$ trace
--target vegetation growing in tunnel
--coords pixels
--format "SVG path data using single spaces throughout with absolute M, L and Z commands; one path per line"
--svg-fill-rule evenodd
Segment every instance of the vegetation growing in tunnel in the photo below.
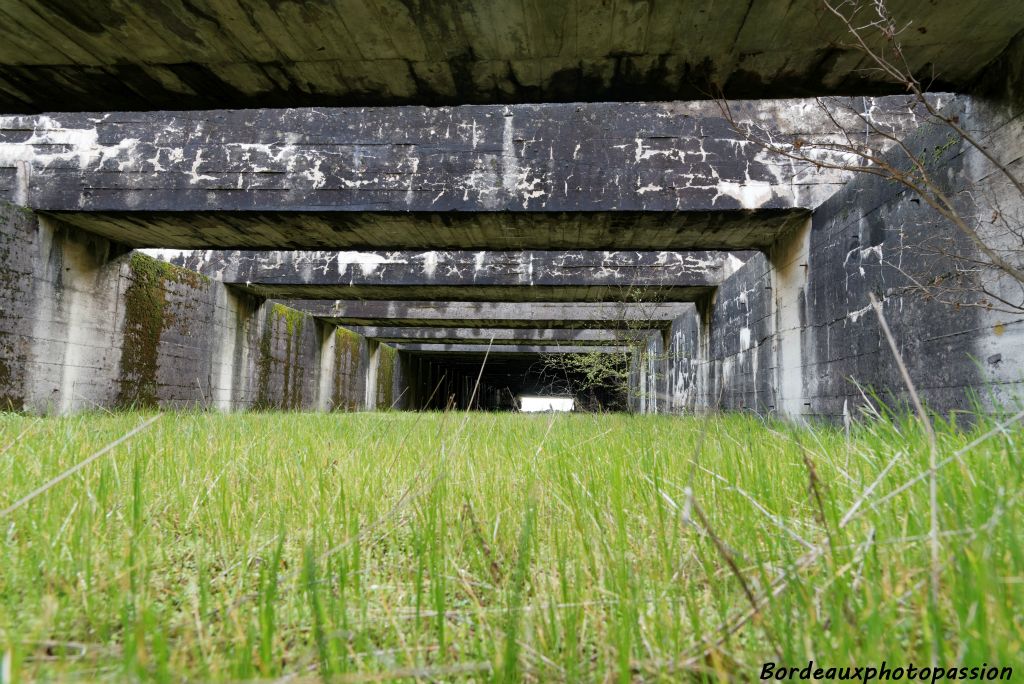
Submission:
M 630 349 L 622 352 L 599 351 L 575 353 L 549 353 L 542 356 L 543 372 L 546 384 L 546 395 L 570 395 L 576 399 L 574 411 L 591 411 L 628 410 L 630 405 L 629 399 L 632 389 L 630 383 L 630 372 L 634 351 Z
M 661 369 L 670 352 L 651 344 L 652 336 L 661 335 L 661 331 L 654 329 L 652 312 L 666 299 L 662 288 L 633 286 L 621 288 L 618 302 L 619 312 L 616 316 L 615 339 L 608 344 L 620 347 L 618 351 L 592 351 L 577 353 L 548 353 L 542 355 L 542 368 L 547 384 L 547 394 L 570 394 L 577 399 L 576 410 L 589 411 L 609 410 L 630 411 L 645 394 L 658 389 L 645 389 L 642 383 L 634 382 L 639 368 L 656 385 L 663 380 L 664 374 Z
M 614 415 L 385 414 L 175 414 L 166 416 L 47 491 L 15 503 L 142 423 L 137 412 L 44 419 L 0 414 L 0 527 L 0 657 L 15 679 L 220 680 L 314 676 L 436 680 L 617 681 L 743 680 L 755 678 L 762 662 L 882 663 L 1017 664 L 1024 569 L 1024 430 L 983 417 L 968 431 L 938 424 L 939 600 L 929 599 L 929 443 L 916 420 L 868 422 L 850 430 L 804 429 L 748 416 L 693 418 Z

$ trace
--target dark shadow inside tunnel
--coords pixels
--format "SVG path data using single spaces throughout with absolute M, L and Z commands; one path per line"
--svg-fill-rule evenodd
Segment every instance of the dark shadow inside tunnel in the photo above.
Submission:
M 402 352 L 400 356 L 407 389 L 407 406 L 415 410 L 446 410 L 519 411 L 522 396 L 572 398 L 575 411 L 592 412 L 628 411 L 628 383 L 615 381 L 605 372 L 593 372 L 578 355 L 575 363 L 564 363 L 562 358 L 570 355 L 551 353 L 489 353 L 483 346 L 480 352 Z M 628 375 L 628 362 L 625 355 L 592 353 L 584 356 L 603 370 L 616 369 L 614 376 L 624 378 Z

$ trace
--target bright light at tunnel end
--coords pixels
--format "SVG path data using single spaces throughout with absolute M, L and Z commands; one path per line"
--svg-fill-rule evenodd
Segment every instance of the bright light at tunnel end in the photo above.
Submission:
M 552 411 L 569 412 L 574 409 L 574 399 L 571 397 L 562 397 L 528 396 L 524 395 L 519 397 L 521 412 L 545 412 Z

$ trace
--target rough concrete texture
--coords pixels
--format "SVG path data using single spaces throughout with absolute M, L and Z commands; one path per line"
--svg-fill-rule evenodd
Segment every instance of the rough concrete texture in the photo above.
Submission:
M 35 254 L 38 249 L 38 230 L 35 218 L 30 211 L 5 203 L 0 203 L 0 225 L 5 227 L 0 233 L 0 293 L 2 305 L 0 309 L 0 410 L 21 410 L 24 406 L 24 389 L 30 346 L 24 332 L 27 315 L 27 305 L 34 287 Z
M 0 380 L 0 407 L 37 412 L 66 412 L 101 407 L 201 406 L 228 410 L 244 408 L 363 408 L 366 367 L 366 340 L 346 331 L 336 354 L 325 354 L 324 342 L 335 328 L 303 313 L 225 287 L 198 274 L 122 249 L 107 241 L 5 203 L 0 206 Z
M 627 330 L 544 328 L 500 328 L 454 327 L 388 326 L 347 326 L 351 331 L 366 338 L 391 343 L 408 342 L 487 345 L 493 341 L 499 344 L 510 343 L 563 343 L 575 345 L 606 345 L 617 342 L 628 343 L 645 338 L 650 331 L 645 329 Z
M 956 306 L 940 302 L 942 291 L 930 288 L 930 299 L 912 287 L 915 281 L 929 284 L 954 270 L 949 253 L 978 258 L 967 239 L 917 197 L 896 184 L 863 174 L 817 209 L 806 226 L 780 241 L 766 254 L 756 255 L 720 287 L 712 300 L 679 318 L 672 326 L 667 372 L 653 362 L 645 374 L 636 369 L 634 385 L 645 387 L 664 381 L 668 408 L 738 409 L 841 420 L 856 413 L 865 400 L 858 386 L 875 391 L 887 403 L 907 402 L 907 393 L 868 299 L 869 292 L 876 292 L 916 387 L 932 408 L 946 413 L 970 409 L 974 399 L 991 408 L 1020 397 L 1024 384 L 1024 302 L 1021 285 L 1009 278 L 983 275 L 988 294 L 968 297 L 975 306 Z M 940 128 L 922 129 L 908 140 L 959 204 L 960 211 L 991 245 L 1000 246 L 1020 264 L 1020 239 L 994 219 L 993 206 L 1011 227 L 1024 224 L 1024 198 L 980 153 Z M 1024 107 L 1006 102 L 970 101 L 961 112 L 961 120 L 1017 174 L 1024 170 Z M 657 357 L 662 339 L 652 335 L 650 350 Z M 1017 305 L 1017 309 L 1000 304 L 998 298 Z M 934 253 L 938 245 L 947 255 Z
M 378 108 L 79 114 L 0 117 L 0 167 L 8 198 L 39 210 L 66 212 L 63 220 L 132 247 L 196 248 L 623 249 L 763 249 L 841 186 L 849 172 L 800 165 L 753 144 L 728 122 L 717 102 Z M 830 138 L 831 116 L 808 101 L 729 102 L 736 125 L 757 124 L 782 144 Z M 882 151 L 913 121 L 906 97 L 838 100 L 831 114 L 860 131 L 866 118 L 886 134 L 866 134 L 864 143 Z M 842 162 L 833 152 L 822 151 L 823 161 Z
M 393 300 L 412 299 L 502 301 L 627 301 L 648 293 L 662 301 L 689 301 L 708 296 L 723 279 L 736 270 L 749 253 L 735 255 L 719 252 L 596 252 L 580 251 L 534 252 L 352 252 L 216 251 L 192 252 L 176 263 L 222 281 L 270 298 Z
M 122 384 L 119 377 L 120 345 L 115 345 L 115 328 L 122 326 L 125 313 L 117 295 L 122 275 L 119 265 L 107 266 L 115 256 L 108 241 L 83 234 L 51 221 L 39 222 L 31 212 L 6 204 L 0 206 L 0 249 L 4 258 L 0 263 L 0 392 L 5 408 L 61 411 L 117 404 Z
M 405 407 L 408 399 L 405 380 L 397 349 L 390 345 L 378 344 L 377 351 L 379 357 L 376 376 L 376 392 L 375 403 L 369 407 L 380 410 L 401 409 Z
M 384 325 L 393 326 L 527 328 L 610 329 L 666 328 L 692 308 L 692 304 L 652 302 L 576 303 L 545 302 L 511 303 L 448 301 L 421 301 L 285 300 L 286 305 L 341 325 Z
M 3 118 L 0 134 L 0 180 L 16 200 L 45 210 L 40 221 L 8 206 L 0 248 L 6 250 L 0 340 L 0 394 L 6 406 L 65 411 L 91 406 L 213 404 L 223 407 L 341 408 L 439 405 L 424 395 L 436 380 L 459 407 L 473 404 L 473 368 L 479 368 L 480 345 L 408 343 L 405 357 L 377 340 L 351 339 L 310 318 L 179 270 L 124 253 L 115 238 L 128 245 L 328 247 L 342 245 L 509 247 L 567 245 L 575 249 L 629 245 L 634 249 L 692 247 L 758 248 L 762 252 L 691 305 L 671 308 L 674 323 L 652 335 L 634 363 L 635 401 L 645 411 L 724 408 L 839 419 L 854 413 L 862 397 L 852 379 L 893 401 L 906 396 L 866 298 L 878 292 L 914 379 L 932 406 L 945 412 L 965 408 L 968 394 L 990 382 L 992 403 L 1020 394 L 1024 317 L 983 301 L 958 309 L 905 291 L 914 279 L 942 277 L 952 267 L 925 249 L 939 243 L 962 251 L 965 242 L 916 197 L 872 175 L 817 174 L 764 156 L 700 103 L 659 105 L 578 105 L 348 111 L 308 110 Z M 658 328 L 664 316 L 627 313 L 666 304 L 606 304 L 600 315 L 577 312 L 578 305 L 542 301 L 526 307 L 492 302 L 339 302 L 304 305 L 327 322 L 464 327 Z M 1024 223 L 1024 198 L 990 163 L 945 130 L 925 127 L 906 136 L 903 105 L 857 100 L 863 114 L 896 128 L 996 249 L 1020 256 L 1018 227 Z M 952 99 L 962 121 L 1019 173 L 1024 165 L 1022 95 L 1007 85 L 985 97 Z M 821 135 L 820 120 L 798 103 L 737 106 L 797 150 L 803 135 Z M 986 274 L 982 280 L 995 302 L 1020 296 L 1020 283 Z M 500 346 L 497 355 L 538 354 L 546 347 L 534 343 Z M 521 365 L 508 364 L 504 378 L 492 373 L 485 389 L 498 392 Z M 593 346 L 557 345 L 550 351 L 593 351 Z M 399 281 L 402 274 L 386 264 L 377 271 Z
M 217 107 L 266 107 L 329 103 L 353 105 L 444 104 L 471 102 L 601 101 L 699 99 L 722 90 L 733 98 L 898 92 L 900 86 L 866 65 L 838 21 L 815 0 L 727 2 L 626 2 L 493 0 L 489 2 L 366 0 L 341 3 L 268 0 L 185 2 L 150 0 L 146 3 L 39 0 L 6 0 L 0 32 L 0 111 L 110 108 L 142 110 Z M 928 3 L 926 12 L 909 0 L 888 0 L 898 26 L 911 25 L 901 37 L 910 70 L 935 75 L 941 86 L 964 90 L 1024 26 L 1015 3 L 974 0 Z

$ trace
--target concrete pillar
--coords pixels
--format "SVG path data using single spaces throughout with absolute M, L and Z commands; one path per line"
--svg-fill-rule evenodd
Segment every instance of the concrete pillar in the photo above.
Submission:
M 246 409 L 251 404 L 253 359 L 251 353 L 250 337 L 259 305 L 253 297 L 224 287 L 216 287 L 215 291 L 217 312 L 216 324 L 219 331 L 213 338 L 214 345 L 211 379 L 211 408 L 223 412 Z
M 776 361 L 774 386 L 776 390 L 776 409 L 781 415 L 792 418 L 813 412 L 806 394 L 807 381 L 806 370 L 812 363 L 813 348 L 807 341 L 807 322 L 805 294 L 810 267 L 809 254 L 811 223 L 809 219 L 797 229 L 774 244 L 768 254 L 771 272 L 772 301 L 774 312 L 773 352 Z
M 671 413 L 672 409 L 671 391 L 672 379 L 671 351 L 672 347 L 672 332 L 670 328 L 661 330 L 660 345 L 660 350 L 658 358 L 658 372 L 657 393 L 660 400 L 659 405 L 661 413 Z
M 334 326 L 317 322 L 320 335 L 320 357 L 318 373 L 319 377 L 316 406 L 318 411 L 329 411 L 334 408 L 332 399 L 337 376 L 336 357 L 337 338 Z
M 367 361 L 365 373 L 365 391 L 364 406 L 366 410 L 376 410 L 377 385 L 380 356 L 380 344 L 375 340 L 367 340 Z
M 36 263 L 36 280 L 26 317 L 30 326 L 31 352 L 27 362 L 25 389 L 25 409 L 38 412 L 55 412 L 63 414 L 85 409 L 110 406 L 116 403 L 119 386 L 118 379 L 121 360 L 120 330 L 124 316 L 119 304 L 119 289 L 122 261 L 110 261 L 119 249 L 107 240 L 75 232 L 45 217 L 39 217 Z
M 695 303 L 696 323 L 696 337 L 694 355 L 695 368 L 693 375 L 693 405 L 696 412 L 706 412 L 717 407 L 717 397 L 712 396 L 712 359 L 711 355 L 712 337 L 715 332 L 713 314 L 717 290 L 712 295 Z

